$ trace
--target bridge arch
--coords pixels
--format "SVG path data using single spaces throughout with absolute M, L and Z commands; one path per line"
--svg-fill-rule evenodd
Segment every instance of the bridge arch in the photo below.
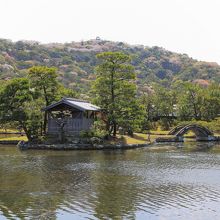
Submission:
M 169 132 L 169 135 L 174 135 L 178 137 L 184 136 L 184 134 L 185 134 L 189 131 L 193 131 L 195 133 L 196 137 L 208 137 L 213 135 L 213 132 L 211 131 L 207 128 L 203 126 L 196 124 L 189 124 L 187 125 L 181 125 L 176 127 Z

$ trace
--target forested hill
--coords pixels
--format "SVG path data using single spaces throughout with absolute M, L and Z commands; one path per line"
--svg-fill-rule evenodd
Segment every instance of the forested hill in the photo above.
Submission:
M 216 63 L 200 62 L 191 58 L 185 54 L 180 54 L 171 52 L 159 47 L 148 47 L 137 45 L 131 45 L 121 42 L 114 42 L 97 39 L 88 41 L 76 42 L 62 44 L 58 43 L 46 44 L 41 44 L 37 42 L 23 41 L 13 42 L 9 40 L 0 39 L 0 78 L 6 80 L 17 76 L 26 74 L 27 69 L 35 65 L 39 65 L 54 66 L 58 68 L 60 79 L 66 86 L 79 89 L 77 90 L 84 92 L 88 90 L 90 83 L 94 78 L 94 68 L 97 64 L 96 54 L 105 51 L 122 51 L 131 55 L 132 57 L 132 63 L 136 70 L 138 79 L 137 80 L 140 89 L 147 88 L 151 83 L 156 82 L 168 86 L 173 82 L 178 80 L 191 81 L 196 81 L 200 83 L 206 84 L 211 81 L 220 82 L 220 66 Z

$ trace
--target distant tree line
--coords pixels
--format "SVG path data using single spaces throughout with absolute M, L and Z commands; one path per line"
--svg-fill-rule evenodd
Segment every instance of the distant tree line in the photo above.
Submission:
M 142 103 L 145 107 L 146 113 L 146 119 L 148 123 L 152 123 L 156 120 L 160 120 L 164 127 L 168 129 L 169 127 L 173 125 L 174 119 L 180 121 L 190 121 L 194 120 L 198 121 L 201 120 L 205 121 L 209 121 L 213 120 L 219 116 L 220 112 L 220 88 L 219 84 L 215 83 L 209 85 L 205 87 L 194 83 L 178 81 L 179 82 L 174 83 L 171 88 L 165 88 L 158 85 L 155 85 L 152 93 L 145 93 L 141 95 Z
M 0 39 L 0 79 L 7 79 L 27 74 L 27 70 L 33 66 L 41 66 L 56 67 L 59 74 L 58 80 L 64 85 L 69 88 L 76 90 L 80 93 L 86 93 L 90 88 L 91 83 L 89 83 L 95 79 L 94 69 L 97 65 L 99 61 L 96 56 L 100 51 L 119 51 L 128 55 L 132 58 L 131 62 L 137 74 L 137 82 L 139 92 L 150 83 L 154 82 L 165 87 L 170 87 L 174 82 L 179 80 L 188 81 L 192 81 L 202 79 L 205 81 L 211 81 L 220 82 L 220 66 L 216 63 L 202 62 L 191 58 L 185 54 L 180 54 L 171 52 L 159 47 L 135 46 L 120 42 L 114 42 L 102 40 L 90 40 L 82 42 L 75 42 L 60 44 L 41 44 L 37 42 L 29 41 L 21 41 L 13 42 L 9 40 Z

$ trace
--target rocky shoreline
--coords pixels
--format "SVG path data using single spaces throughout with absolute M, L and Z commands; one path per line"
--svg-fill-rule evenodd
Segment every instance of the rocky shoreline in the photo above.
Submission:
M 0 140 L 0 144 L 5 145 L 17 145 L 19 142 L 19 140 Z
M 113 150 L 122 149 L 120 150 L 129 149 L 140 148 L 147 147 L 151 144 L 150 143 L 142 144 L 114 144 L 116 145 L 110 144 L 78 144 L 69 143 L 67 144 L 31 144 L 27 142 L 21 141 L 16 145 L 22 150 Z
M 172 142 L 184 142 L 184 137 L 180 136 L 175 136 L 173 137 L 162 137 L 156 138 L 155 142 L 157 143 Z M 196 141 L 203 142 L 219 141 L 220 141 L 220 136 L 209 136 L 207 137 L 196 137 Z

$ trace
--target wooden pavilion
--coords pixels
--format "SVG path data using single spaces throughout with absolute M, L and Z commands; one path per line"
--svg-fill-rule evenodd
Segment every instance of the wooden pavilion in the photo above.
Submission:
M 59 101 L 46 107 L 43 109 L 46 113 L 48 122 L 47 127 L 47 134 L 58 134 L 62 131 L 66 134 L 78 134 L 82 131 L 88 131 L 92 127 L 94 120 L 97 116 L 97 115 L 100 111 L 100 108 L 86 101 L 70 98 L 64 98 Z

